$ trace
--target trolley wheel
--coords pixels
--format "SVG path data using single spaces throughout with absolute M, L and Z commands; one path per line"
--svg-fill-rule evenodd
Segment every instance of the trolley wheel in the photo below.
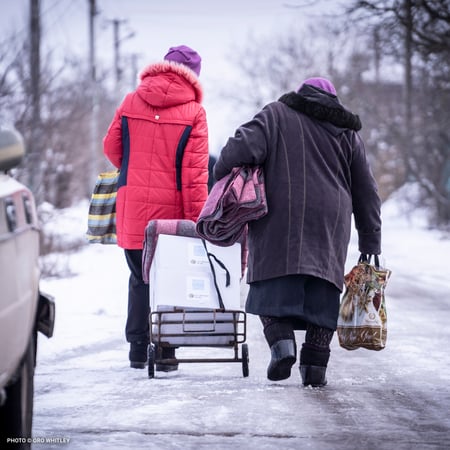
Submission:
M 148 377 L 150 378 L 154 378 L 155 372 L 155 348 L 153 344 L 148 345 Z
M 242 343 L 242 368 L 244 378 L 249 376 L 249 355 L 248 346 L 245 342 L 243 345 Z

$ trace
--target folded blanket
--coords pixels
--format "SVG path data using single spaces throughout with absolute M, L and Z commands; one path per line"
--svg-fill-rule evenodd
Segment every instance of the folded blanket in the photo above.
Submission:
M 265 192 L 263 169 L 257 165 L 256 167 L 239 167 L 233 168 L 230 174 L 215 183 L 201 212 L 196 227 L 198 235 L 208 241 L 219 246 L 230 246 L 237 242 L 245 232 L 247 223 L 260 218 L 267 214 L 268 210 Z
M 154 256 L 159 234 L 182 236 L 200 238 L 196 231 L 196 223 L 190 220 L 170 219 L 149 220 L 145 230 L 145 234 L 142 261 L 142 276 L 145 283 L 149 284 L 149 277 L 150 269 Z M 238 241 L 241 245 L 241 275 L 243 276 L 246 268 L 247 258 L 247 249 L 246 236 L 242 236 Z

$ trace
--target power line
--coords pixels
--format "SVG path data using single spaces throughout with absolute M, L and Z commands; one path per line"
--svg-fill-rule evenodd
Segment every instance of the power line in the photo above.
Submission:
M 68 37 L 67 32 L 64 28 L 64 18 L 73 12 L 77 5 L 77 1 L 71 1 L 68 6 L 66 4 L 67 2 L 63 0 L 56 0 L 53 4 L 49 6 L 41 13 L 41 17 L 45 20 L 45 31 L 48 33 L 54 29 L 57 28 L 59 36 L 65 41 L 66 47 L 70 47 L 70 42 Z M 60 6 L 62 8 L 56 8 Z

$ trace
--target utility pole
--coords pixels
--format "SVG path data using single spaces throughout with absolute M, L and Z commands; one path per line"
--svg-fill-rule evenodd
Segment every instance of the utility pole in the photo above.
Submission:
M 90 78 L 91 102 L 91 130 L 90 173 L 88 181 L 88 193 L 92 192 L 93 187 L 98 174 L 97 164 L 98 158 L 98 109 L 98 95 L 97 88 L 96 67 L 95 44 L 95 18 L 98 13 L 96 6 L 96 0 L 88 0 L 89 4 L 89 66 Z
M 95 17 L 97 13 L 96 6 L 96 0 L 88 0 L 89 4 L 89 57 L 90 77 L 91 81 L 96 82 L 96 71 L 95 50 Z
M 39 163 L 42 152 L 41 125 L 41 113 L 40 64 L 40 45 L 41 35 L 40 12 L 40 0 L 30 0 L 29 44 L 30 46 L 30 79 L 32 118 L 30 139 L 28 176 L 30 188 L 34 193 L 38 197 L 39 178 L 40 176 Z M 41 199 L 37 198 L 38 204 Z
M 138 83 L 138 60 L 140 55 L 134 52 L 131 56 L 132 75 L 131 76 L 131 88 L 133 91 L 136 87 Z
M 111 22 L 113 23 L 114 43 L 114 63 L 115 73 L 116 91 L 119 92 L 121 87 L 123 69 L 121 68 L 120 51 L 120 43 L 124 40 L 133 37 L 135 33 L 131 32 L 126 36 L 122 38 L 120 36 L 120 25 L 127 22 L 126 20 L 114 19 Z
M 117 88 L 120 84 L 122 76 L 122 70 L 120 66 L 120 41 L 119 34 L 120 36 L 119 28 L 121 23 L 125 23 L 125 20 L 113 19 L 114 35 L 114 52 L 115 70 L 115 74 L 116 86 Z

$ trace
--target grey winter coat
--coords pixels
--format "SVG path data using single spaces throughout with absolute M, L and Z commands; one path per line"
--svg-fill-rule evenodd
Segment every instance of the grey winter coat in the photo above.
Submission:
M 367 160 L 363 143 L 357 132 L 361 127 L 359 118 L 344 108 L 335 96 L 312 86 L 304 85 L 298 93 L 293 92 L 283 95 L 278 101 L 268 104 L 250 121 L 239 128 L 222 150 L 214 169 L 214 176 L 219 180 L 234 168 L 244 165 L 261 165 L 264 169 L 267 200 L 269 212 L 263 219 L 249 223 L 249 236 L 248 283 L 293 274 L 311 275 L 330 281 L 342 291 L 345 264 L 351 229 L 351 221 L 353 213 L 359 238 L 359 252 L 369 254 L 381 254 L 381 234 L 380 201 L 377 191 L 377 187 Z

